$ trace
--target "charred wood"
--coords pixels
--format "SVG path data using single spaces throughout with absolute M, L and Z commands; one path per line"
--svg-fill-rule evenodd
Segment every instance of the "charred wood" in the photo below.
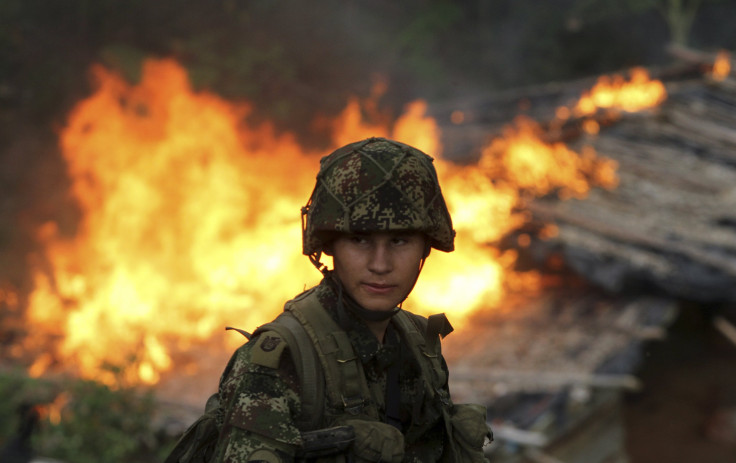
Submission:
M 676 44 L 672 44 L 667 48 L 667 52 L 676 59 L 695 65 L 712 66 L 716 59 L 718 54 L 717 52 L 711 52 L 699 50 Z
M 640 359 L 640 346 L 649 339 L 662 339 L 667 327 L 675 317 L 676 307 L 671 300 L 652 297 L 612 297 L 592 288 L 588 287 L 547 289 L 543 294 L 507 298 L 502 307 L 478 313 L 464 329 L 465 336 L 455 338 L 451 335 L 443 342 L 446 359 L 452 365 L 451 388 L 454 396 L 472 401 L 474 397 L 483 400 L 503 396 L 515 391 L 555 391 L 563 387 L 577 387 L 611 389 L 636 389 L 638 382 L 631 375 Z M 493 339 L 493 349 L 488 348 L 487 339 Z
M 533 201 L 528 207 L 536 220 L 554 223 L 558 228 L 558 235 L 545 241 L 535 240 L 531 243 L 532 254 L 543 257 L 556 252 L 561 253 L 568 265 L 585 278 L 611 291 L 659 291 L 681 298 L 705 302 L 736 301 L 736 198 L 736 92 L 700 82 L 677 86 L 657 113 L 624 118 L 602 131 L 597 138 L 576 141 L 577 145 L 590 144 L 599 155 L 613 159 L 618 163 L 619 186 L 612 190 L 595 189 L 583 200 L 562 201 L 549 197 Z
M 731 342 L 736 346 L 736 327 L 726 319 L 723 317 L 716 317 L 713 322 L 715 327 Z

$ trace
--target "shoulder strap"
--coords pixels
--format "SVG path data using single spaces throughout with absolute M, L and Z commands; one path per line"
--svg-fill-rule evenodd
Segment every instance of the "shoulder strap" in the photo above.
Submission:
M 336 412 L 354 415 L 365 415 L 378 420 L 378 413 L 373 401 L 369 400 L 370 394 L 361 363 L 352 346 L 346 332 L 339 327 L 329 315 L 313 293 L 308 293 L 303 297 L 297 298 L 287 303 L 285 310 L 299 320 L 310 337 L 314 346 L 323 369 L 325 381 L 325 392 L 328 398 L 330 407 Z
M 290 312 L 283 312 L 272 322 L 259 327 L 254 333 L 254 335 L 273 331 L 279 334 L 290 348 L 289 350 L 299 378 L 301 389 L 301 414 L 296 420 L 297 427 L 301 430 L 309 430 L 318 429 L 321 423 L 324 394 L 324 379 L 315 348 L 303 326 Z
M 453 462 L 458 461 L 458 453 L 451 421 L 451 413 L 453 406 L 450 396 L 443 387 L 447 381 L 447 375 L 441 365 L 441 345 L 438 338 L 443 338 L 453 330 L 444 314 L 433 315 L 428 319 L 402 310 L 394 318 L 407 339 L 413 353 L 418 360 L 422 371 L 422 375 L 425 380 L 425 388 L 429 398 L 437 397 L 443 405 L 442 411 L 445 433 L 449 444 L 440 461 L 445 462 Z
M 452 329 L 444 314 L 430 317 L 429 321 L 424 317 L 402 310 L 393 317 L 403 337 L 407 340 L 412 353 L 419 363 L 425 383 L 425 388 L 430 398 L 438 394 L 444 395 L 441 391 L 447 380 L 447 376 L 441 365 L 441 347 L 438 337 L 447 334 Z M 439 325 L 442 330 L 436 330 Z M 447 322 L 446 326 L 442 321 Z

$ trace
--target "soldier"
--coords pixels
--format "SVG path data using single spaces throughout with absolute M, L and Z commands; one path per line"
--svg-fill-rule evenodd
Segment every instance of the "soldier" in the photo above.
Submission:
M 431 158 L 413 147 L 383 138 L 371 138 L 344 146 L 322 159 L 315 189 L 303 211 L 303 252 L 324 275 L 322 282 L 286 303 L 284 312 L 273 322 L 258 328 L 248 343 L 236 351 L 221 377 L 217 415 L 219 437 L 213 455 L 215 462 L 287 462 L 298 461 L 445 462 L 484 461 L 483 446 L 491 435 L 486 423 L 484 406 L 453 404 L 449 395 L 447 366 L 441 354 L 439 339 L 453 330 L 442 314 L 425 319 L 400 308 L 413 288 L 431 248 L 450 253 L 454 248 L 454 231 Z M 328 270 L 321 262 L 322 253 L 332 257 L 334 269 Z

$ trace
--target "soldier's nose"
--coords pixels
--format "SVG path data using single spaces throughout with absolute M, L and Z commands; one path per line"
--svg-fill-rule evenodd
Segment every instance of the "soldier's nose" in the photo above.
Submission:
M 392 266 L 390 252 L 387 245 L 383 243 L 379 243 L 372 247 L 368 266 L 369 270 L 375 273 L 381 274 L 389 272 Z

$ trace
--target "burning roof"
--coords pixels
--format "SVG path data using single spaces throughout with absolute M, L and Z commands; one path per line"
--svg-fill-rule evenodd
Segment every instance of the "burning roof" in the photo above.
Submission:
M 733 301 L 736 296 L 732 282 L 735 275 L 734 202 L 733 186 L 736 180 L 733 152 L 736 141 L 733 130 L 736 120 L 736 94 L 729 56 L 726 52 L 711 55 L 690 51 L 677 51 L 685 62 L 657 72 L 662 80 L 646 81 L 637 69 L 630 81 L 641 80 L 650 91 L 650 100 L 658 103 L 641 111 L 632 111 L 625 104 L 611 105 L 619 97 L 590 95 L 584 88 L 609 89 L 614 81 L 626 95 L 626 79 L 610 77 L 599 78 L 596 84 L 585 81 L 559 83 L 497 95 L 464 104 L 465 123 L 459 125 L 448 123 L 440 126 L 449 136 L 445 149 L 454 153 L 457 145 L 468 151 L 468 139 L 475 147 L 483 145 L 489 131 L 501 132 L 501 113 L 519 108 L 530 117 L 543 121 L 545 141 L 566 141 L 568 149 L 578 152 L 592 151 L 616 164 L 617 185 L 615 189 L 592 189 L 584 199 L 574 198 L 564 202 L 553 196 L 537 198 L 528 203 L 528 210 L 538 223 L 558 226 L 556 235 L 531 240 L 526 255 L 534 258 L 538 265 L 556 254 L 588 280 L 613 292 L 631 291 L 660 292 L 676 297 L 701 301 Z M 594 101 L 601 103 L 595 111 L 574 111 Z M 645 99 L 635 95 L 633 101 Z
M 559 228 L 558 235 L 549 240 L 536 242 L 536 253 L 561 252 L 566 262 L 592 282 L 613 292 L 631 291 L 667 294 L 672 297 L 703 302 L 735 301 L 736 291 L 733 282 L 736 277 L 736 189 L 736 158 L 733 154 L 736 148 L 736 87 L 732 79 L 717 74 L 667 83 L 668 99 L 653 112 L 629 115 L 602 131 L 595 138 L 581 139 L 570 145 L 574 148 L 586 144 L 617 163 L 619 184 L 615 191 L 594 190 L 584 201 L 557 202 L 548 198 L 539 200 L 530 205 L 531 212 L 540 221 L 553 221 Z
M 460 400 L 485 400 L 501 445 L 494 446 L 494 460 L 517 461 L 520 453 L 532 461 L 610 461 L 625 458 L 620 399 L 620 390 L 638 390 L 637 370 L 646 340 L 662 339 L 677 310 L 677 299 L 710 303 L 734 301 L 734 271 L 736 263 L 735 204 L 736 166 L 733 155 L 736 114 L 736 86 L 721 53 L 717 65 L 698 63 L 663 72 L 671 77 L 660 83 L 667 96 L 659 105 L 635 114 L 622 108 L 613 112 L 605 104 L 582 117 L 561 109 L 560 102 L 579 92 L 580 82 L 554 85 L 533 92 L 498 96 L 492 100 L 526 108 L 528 113 L 548 115 L 547 140 L 567 140 L 569 149 L 581 152 L 588 148 L 616 163 L 616 189 L 592 189 L 584 199 L 547 196 L 530 200 L 526 205 L 533 218 L 507 238 L 533 266 L 551 268 L 563 261 L 586 283 L 577 288 L 568 281 L 564 291 L 548 291 L 529 299 L 506 297 L 502 311 L 477 313 L 463 336 L 446 340 L 446 354 L 453 367 L 453 391 Z M 450 126 L 454 141 L 466 130 L 472 135 L 494 126 L 494 119 L 482 119 L 478 108 L 490 107 L 489 101 L 479 101 L 465 110 L 473 124 Z M 557 233 L 540 237 L 534 233 L 535 224 L 555 223 Z M 716 326 L 727 335 L 734 328 L 721 317 Z

